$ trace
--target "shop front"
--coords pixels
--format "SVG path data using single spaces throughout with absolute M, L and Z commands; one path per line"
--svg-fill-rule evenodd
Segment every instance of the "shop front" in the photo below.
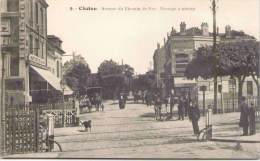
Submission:
M 66 85 L 64 85 L 60 84 L 62 83 L 61 79 L 58 78 L 48 70 L 31 65 L 30 68 L 30 94 L 32 97 L 32 103 L 37 103 L 35 104 L 42 103 L 50 103 L 61 102 L 63 98 L 63 95 L 67 96 L 73 94 L 73 91 Z

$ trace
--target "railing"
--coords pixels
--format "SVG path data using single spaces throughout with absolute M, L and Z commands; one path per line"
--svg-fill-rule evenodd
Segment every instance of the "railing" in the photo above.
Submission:
M 46 130 L 43 126 L 39 126 L 42 121 L 39 114 L 39 110 L 38 109 L 32 110 L 28 110 L 13 108 L 8 108 L 6 111 L 6 118 L 5 139 L 5 149 L 6 153 L 12 154 L 17 153 L 40 152 L 44 150 L 44 143 L 46 134 Z
M 218 113 L 224 113 L 235 112 L 239 112 L 238 98 L 227 98 L 229 99 L 224 98 L 221 100 L 222 99 L 218 99 Z M 251 103 L 253 103 L 253 105 L 257 111 L 258 109 L 260 110 L 258 106 L 259 100 L 260 98 L 256 97 L 247 97 L 246 100 L 247 105 L 250 106 L 251 106 Z M 207 109 L 208 105 L 209 105 L 213 106 L 214 102 L 213 99 L 206 99 L 205 102 L 205 109 Z M 202 110 L 203 108 L 203 100 L 200 100 L 198 103 L 200 109 Z
M 77 126 L 79 121 L 76 114 L 76 109 L 73 108 L 73 103 L 69 102 L 64 103 L 48 104 L 38 104 L 16 105 L 12 106 L 8 104 L 6 111 L 5 142 L 5 151 L 9 154 L 20 153 L 37 152 L 41 152 L 46 150 L 46 146 L 45 141 L 46 143 L 47 129 L 47 114 L 50 113 L 54 114 L 55 121 L 54 126 L 59 127 Z

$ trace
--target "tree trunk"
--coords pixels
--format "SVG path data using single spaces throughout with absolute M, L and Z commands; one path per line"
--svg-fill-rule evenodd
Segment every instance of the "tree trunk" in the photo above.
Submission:
M 260 105 L 260 87 L 259 83 L 258 78 L 256 75 L 252 74 L 251 75 L 257 87 L 257 107 L 259 107 Z
M 242 93 L 243 89 L 243 85 L 245 78 L 245 76 L 237 76 L 238 82 L 238 105 L 242 104 L 241 103 L 242 94 L 244 93 Z

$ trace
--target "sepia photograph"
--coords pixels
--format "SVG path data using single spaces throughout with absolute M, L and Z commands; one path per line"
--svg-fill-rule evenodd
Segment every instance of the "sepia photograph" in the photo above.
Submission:
M 0 133 L 0 159 L 55 159 L 148 160 L 260 160 L 260 0 L 254 0 L 58 0 L 0 0 Z

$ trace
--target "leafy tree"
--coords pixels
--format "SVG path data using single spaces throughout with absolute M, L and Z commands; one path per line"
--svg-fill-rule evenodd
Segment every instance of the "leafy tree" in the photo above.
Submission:
M 101 80 L 101 84 L 104 90 L 103 91 L 107 92 L 106 96 L 109 97 L 117 95 L 121 90 L 128 90 L 130 85 L 130 82 L 134 73 L 134 69 L 129 65 L 128 64 L 120 65 L 115 62 L 111 59 L 112 60 L 106 60 L 102 62 L 98 68 L 98 75 L 100 76 Z
M 138 75 L 133 81 L 134 86 L 133 84 L 135 90 L 145 90 L 149 89 L 150 90 L 156 88 L 156 79 L 155 72 L 153 71 L 149 71 L 144 74 Z
M 74 91 L 78 91 L 81 94 L 85 93 L 86 87 L 87 89 L 87 83 L 86 81 L 88 77 L 88 74 L 92 73 L 87 63 L 84 58 L 80 55 L 78 55 L 74 57 L 74 60 L 71 60 L 64 63 L 64 78 L 68 86 L 72 88 Z
M 259 95 L 259 83 L 257 78 L 259 77 L 259 42 L 253 41 L 241 41 L 239 42 L 221 43 L 217 45 L 216 49 L 217 55 L 213 54 L 211 46 L 203 47 L 199 48 L 195 53 L 195 57 L 188 65 L 185 72 L 185 76 L 189 78 L 196 78 L 201 77 L 205 79 L 212 78 L 215 71 L 218 76 L 225 76 L 229 75 L 237 78 L 238 82 L 239 91 L 238 92 L 238 96 L 241 97 L 242 95 L 242 89 L 245 78 L 250 75 L 254 80 L 257 86 L 258 90 L 258 97 Z M 216 66 L 211 62 L 218 61 L 218 65 Z
M 98 73 L 103 76 L 105 75 L 120 74 L 122 73 L 122 68 L 119 66 L 121 65 L 119 65 L 111 59 L 112 60 L 106 60 L 102 62 L 98 68 Z

